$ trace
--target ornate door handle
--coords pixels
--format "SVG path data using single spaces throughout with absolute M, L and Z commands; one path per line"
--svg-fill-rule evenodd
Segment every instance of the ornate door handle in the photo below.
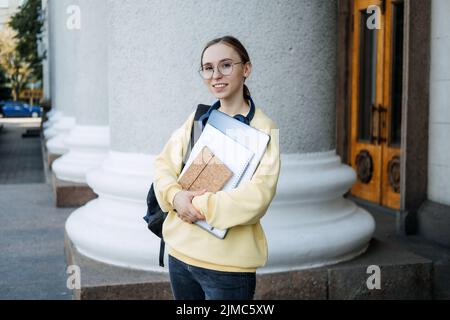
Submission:
M 383 113 L 386 113 L 387 115 L 387 108 L 382 107 L 384 106 L 379 105 L 378 108 L 378 126 L 377 143 L 378 145 L 382 143 L 384 143 L 388 140 L 384 137 L 382 137 L 382 128 L 383 128 L 385 123 L 384 120 Z
M 374 142 L 377 137 L 375 136 L 374 135 L 374 122 L 375 116 L 374 118 L 374 113 L 378 111 L 378 108 L 374 105 L 376 104 L 372 104 L 371 107 L 371 112 L 370 129 L 370 144 L 374 144 Z
M 370 131 L 370 144 L 374 144 L 375 141 L 377 145 L 379 145 L 383 142 L 387 142 L 386 138 L 382 137 L 382 128 L 384 124 L 383 115 L 383 113 L 387 113 L 387 109 L 380 105 L 376 106 L 377 105 L 373 104 L 371 106 L 371 115 L 372 115 Z M 378 114 L 376 135 L 374 135 L 374 119 L 375 121 L 374 113 L 377 112 Z

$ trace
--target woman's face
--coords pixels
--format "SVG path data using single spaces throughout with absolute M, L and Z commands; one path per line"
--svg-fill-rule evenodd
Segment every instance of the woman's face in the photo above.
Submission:
M 208 80 L 204 80 L 204 82 L 208 87 L 212 94 L 218 99 L 226 99 L 238 95 L 242 95 L 244 81 L 244 77 L 248 78 L 251 71 L 251 64 L 247 63 L 243 65 L 242 61 L 238 53 L 231 47 L 222 43 L 213 45 L 206 49 L 203 56 L 203 68 L 207 70 L 214 70 L 213 77 Z M 225 71 L 231 65 L 232 71 L 230 75 L 222 75 L 218 70 L 218 65 L 222 65 Z

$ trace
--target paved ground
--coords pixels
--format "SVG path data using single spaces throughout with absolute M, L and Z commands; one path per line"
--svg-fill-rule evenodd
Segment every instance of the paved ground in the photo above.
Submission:
M 46 183 L 45 182 L 41 152 L 41 146 L 39 138 L 28 135 L 28 137 L 22 137 L 23 134 L 29 133 L 33 133 L 39 128 L 40 120 L 34 119 L 0 119 L 0 145 L 0 184 Z
M 55 209 L 51 185 L 45 183 L 40 142 L 39 137 L 22 138 L 22 134 L 28 129 L 34 129 L 40 125 L 35 121 L 18 122 L 8 119 L 1 119 L 0 142 L 0 291 L 0 299 L 71 299 L 71 292 L 66 287 L 66 281 L 64 249 L 64 224 L 72 209 Z

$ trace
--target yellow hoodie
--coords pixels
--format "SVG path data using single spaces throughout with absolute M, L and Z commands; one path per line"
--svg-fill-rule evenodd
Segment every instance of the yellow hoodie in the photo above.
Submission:
M 191 128 L 195 115 L 195 111 L 190 115 L 185 123 L 173 133 L 160 154 L 156 156 L 154 163 L 154 190 L 160 206 L 168 215 L 163 226 L 163 237 L 169 248 L 169 254 L 178 259 L 188 264 L 213 270 L 235 272 L 255 272 L 258 267 L 264 266 L 267 260 L 267 243 L 260 221 L 266 212 L 275 194 L 281 166 L 279 147 L 279 131 L 276 125 L 260 108 L 256 106 L 254 116 L 249 125 L 270 135 L 270 141 L 263 157 L 250 181 L 241 182 L 238 187 L 230 191 L 208 192 L 200 196 L 194 197 L 192 201 L 193 206 L 203 214 L 210 225 L 219 229 L 229 229 L 225 239 L 219 239 L 194 224 L 189 224 L 179 219 L 174 211 L 173 202 L 175 195 L 183 188 L 176 182 L 181 171 L 182 161 L 188 146 Z

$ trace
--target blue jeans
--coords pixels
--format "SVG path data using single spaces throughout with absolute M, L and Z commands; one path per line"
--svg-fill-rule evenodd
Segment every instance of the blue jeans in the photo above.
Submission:
M 169 255 L 169 271 L 172 290 L 175 300 L 252 300 L 254 295 L 256 283 L 256 273 L 240 272 L 225 272 L 212 270 L 198 267 L 187 264 Z

